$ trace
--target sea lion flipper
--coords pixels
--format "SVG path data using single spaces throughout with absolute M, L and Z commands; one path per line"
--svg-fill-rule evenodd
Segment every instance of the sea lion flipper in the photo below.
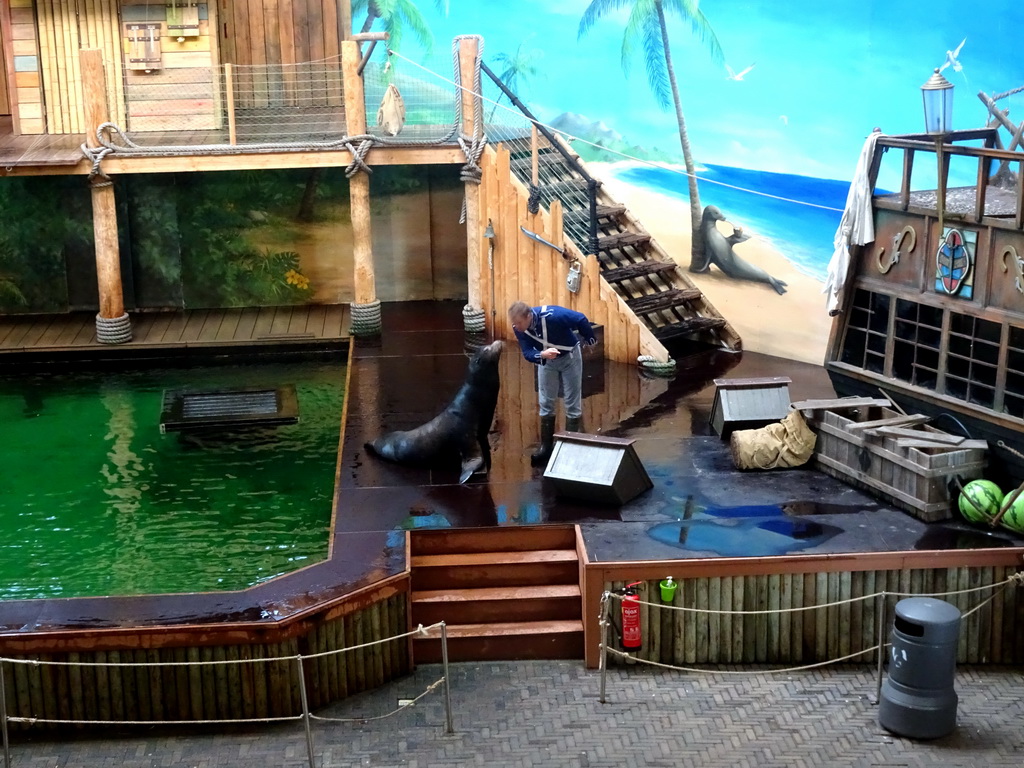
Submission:
M 768 281 L 772 288 L 780 295 L 786 294 L 787 288 L 786 290 L 787 283 L 770 276 L 769 275 Z
M 459 482 L 461 484 L 465 484 L 473 475 L 478 473 L 482 468 L 486 474 L 486 470 L 482 457 L 473 457 L 463 462 Z

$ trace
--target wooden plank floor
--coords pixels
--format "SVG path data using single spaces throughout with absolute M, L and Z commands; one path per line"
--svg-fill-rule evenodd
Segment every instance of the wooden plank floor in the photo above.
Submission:
M 95 337 L 95 314 L 86 312 L 56 315 L 0 316 L 0 359 L 4 354 L 35 352 L 42 354 L 57 352 L 118 349 L 129 355 L 132 349 L 171 349 L 217 347 L 253 348 L 263 346 L 278 346 L 296 343 L 334 342 L 349 338 L 350 314 L 348 304 L 199 310 L 151 313 L 131 313 L 133 341 L 122 345 L 99 344 Z

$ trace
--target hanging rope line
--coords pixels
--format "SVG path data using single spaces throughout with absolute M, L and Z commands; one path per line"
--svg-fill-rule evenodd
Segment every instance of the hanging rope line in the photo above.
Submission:
M 683 169 L 663 163 L 640 158 L 604 146 L 538 121 L 538 124 L 563 137 L 568 141 L 579 142 L 631 161 L 674 173 L 688 178 L 692 175 Z M 692 177 L 703 183 L 707 183 L 771 199 L 818 209 L 842 213 L 843 209 L 745 188 L 694 173 Z M 429 74 L 457 88 L 465 90 L 458 83 L 447 79 L 395 51 L 388 52 Z M 517 110 L 499 103 L 499 101 L 487 98 L 477 91 L 472 94 L 492 106 L 493 110 L 502 110 L 517 115 L 521 114 Z

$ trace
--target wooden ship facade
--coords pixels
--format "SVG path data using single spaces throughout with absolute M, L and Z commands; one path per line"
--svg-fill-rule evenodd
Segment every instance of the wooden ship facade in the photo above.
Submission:
M 908 411 L 935 416 L 937 426 L 954 433 L 990 441 L 990 474 L 1017 484 L 1024 478 L 1024 465 L 1018 452 L 1024 449 L 1024 170 L 1024 154 L 1012 144 L 1004 150 L 997 127 L 955 132 L 937 141 L 932 135 L 880 136 L 875 146 L 870 182 L 873 187 L 884 154 L 902 161 L 901 186 L 895 193 L 876 190 L 871 199 L 875 241 L 851 249 L 851 263 L 843 300 L 834 319 L 825 364 L 839 393 L 878 396 L 881 390 Z M 976 168 L 976 183 L 962 186 L 948 185 L 951 161 Z M 918 166 L 937 174 L 936 189 L 915 189 L 912 179 Z

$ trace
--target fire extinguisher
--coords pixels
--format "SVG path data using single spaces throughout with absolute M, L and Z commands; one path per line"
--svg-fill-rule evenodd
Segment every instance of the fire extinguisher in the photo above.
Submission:
M 641 582 L 634 582 L 624 587 L 621 609 L 621 624 L 622 630 L 621 635 L 623 649 L 628 652 L 639 651 L 642 645 L 642 636 L 640 624 L 640 607 L 638 595 L 638 588 Z

